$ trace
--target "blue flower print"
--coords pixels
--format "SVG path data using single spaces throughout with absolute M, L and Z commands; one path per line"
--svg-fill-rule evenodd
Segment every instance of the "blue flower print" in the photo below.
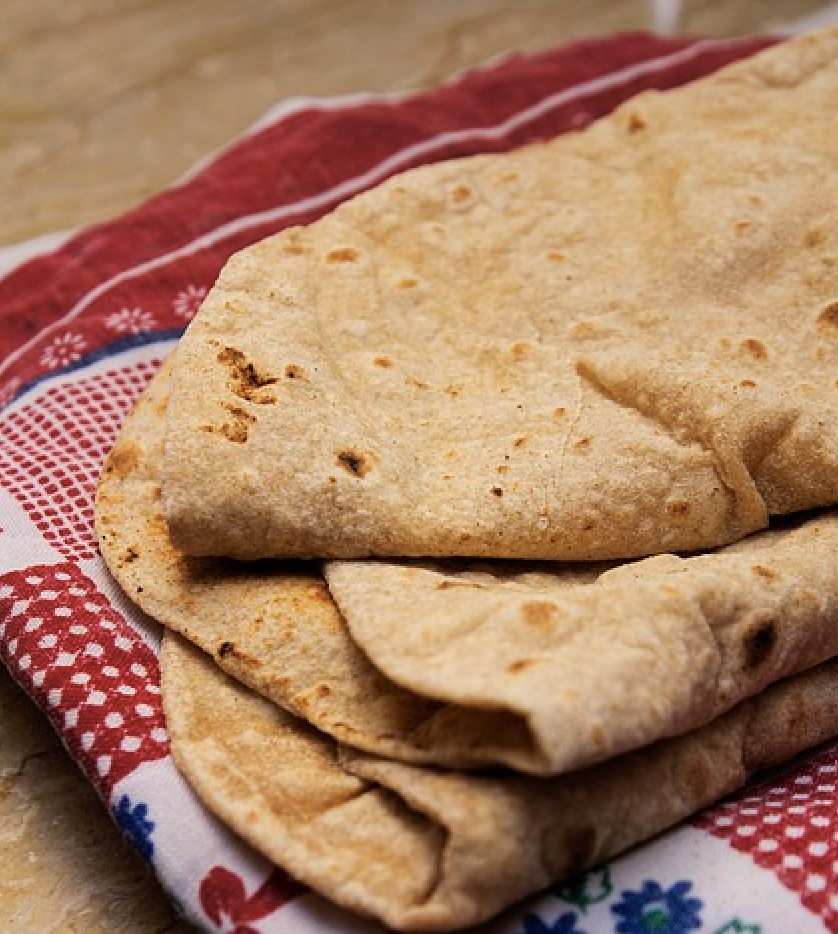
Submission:
M 148 819 L 148 809 L 146 804 L 141 802 L 132 808 L 130 799 L 127 795 L 123 795 L 114 809 L 114 814 L 117 822 L 123 831 L 147 861 L 151 861 L 154 845 L 151 839 L 151 835 L 155 827 L 154 822 Z
M 524 934 L 586 934 L 576 927 L 577 916 L 575 912 L 566 912 L 551 922 L 546 922 L 536 915 L 531 913 L 526 914 L 523 919 Z
M 700 899 L 685 896 L 692 886 L 690 881 L 681 880 L 665 891 L 657 881 L 645 880 L 640 892 L 623 891 L 621 901 L 611 907 L 612 912 L 620 918 L 615 927 L 616 934 L 683 934 L 701 928 L 699 913 L 703 906 Z

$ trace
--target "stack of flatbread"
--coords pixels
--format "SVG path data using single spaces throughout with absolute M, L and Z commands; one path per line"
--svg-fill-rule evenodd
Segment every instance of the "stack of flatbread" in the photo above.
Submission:
M 289 229 L 232 257 L 177 350 L 128 419 L 103 472 L 97 504 L 102 553 L 127 595 L 174 633 L 164 647 L 164 694 L 176 761 L 207 805 L 270 859 L 338 903 L 406 930 L 447 930 L 480 922 L 526 894 L 628 848 L 742 785 L 753 774 L 838 733 L 838 475 L 838 30 L 783 45 L 677 92 L 643 94 L 588 130 L 506 155 L 470 158 L 407 172 L 343 205 L 308 228 Z

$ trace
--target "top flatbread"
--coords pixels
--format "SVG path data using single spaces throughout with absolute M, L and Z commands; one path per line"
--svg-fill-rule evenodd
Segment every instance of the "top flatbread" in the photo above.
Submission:
M 768 516 L 838 502 L 838 120 L 838 30 L 783 45 L 676 92 L 644 94 L 586 131 L 507 155 L 464 159 L 408 172 L 349 202 L 308 228 L 287 231 L 233 256 L 182 342 L 168 422 L 163 492 L 174 543 L 186 553 L 254 558 L 265 556 L 467 555 L 567 559 L 608 559 L 715 546 L 765 526 Z

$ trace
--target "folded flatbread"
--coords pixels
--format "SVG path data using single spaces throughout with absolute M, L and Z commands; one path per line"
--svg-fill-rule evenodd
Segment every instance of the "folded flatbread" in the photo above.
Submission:
M 838 733 L 838 662 L 834 661 L 775 685 L 702 729 L 573 775 L 547 779 L 507 775 L 476 775 L 411 766 L 347 750 L 225 676 L 209 657 L 169 634 L 162 652 L 163 694 L 174 759 L 209 808 L 270 859 L 333 901 L 401 930 L 450 930 L 476 923 L 566 875 L 601 862 L 668 827 L 744 784 L 754 772 L 774 765 Z
M 769 516 L 838 503 L 838 40 L 835 29 L 779 46 L 678 91 L 642 94 L 587 130 L 501 156 L 476 157 L 413 170 L 359 196 L 308 228 L 288 230 L 232 257 L 180 345 L 163 465 L 163 499 L 176 547 L 188 554 L 241 557 L 480 556 L 550 559 L 613 559 L 718 546 L 765 526 Z
M 682 559 L 669 555 L 615 567 L 493 563 L 462 569 L 451 563 L 429 566 L 380 562 L 335 562 L 327 566 L 328 582 L 342 613 L 325 586 L 318 566 L 267 561 L 243 564 L 224 559 L 184 557 L 172 547 L 162 509 L 158 476 L 170 371 L 168 363 L 133 410 L 103 471 L 96 509 L 101 551 L 121 586 L 144 610 L 212 654 L 228 673 L 345 743 L 392 758 L 454 766 L 501 764 L 542 775 L 568 771 L 697 727 L 776 680 L 838 654 L 838 513 L 809 518 L 796 526 L 757 534 L 713 554 Z

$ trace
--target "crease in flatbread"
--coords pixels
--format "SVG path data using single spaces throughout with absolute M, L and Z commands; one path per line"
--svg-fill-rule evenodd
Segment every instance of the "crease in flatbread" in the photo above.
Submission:
M 162 651 L 163 694 L 174 759 L 206 805 L 265 856 L 341 906 L 376 917 L 397 930 L 451 930 L 478 923 L 520 899 L 572 873 L 602 863 L 742 786 L 750 777 L 834 736 L 838 731 L 838 662 L 832 661 L 770 687 L 699 730 L 572 775 L 542 779 L 517 775 L 480 775 L 412 766 L 348 750 L 226 677 L 208 656 L 168 633 Z

